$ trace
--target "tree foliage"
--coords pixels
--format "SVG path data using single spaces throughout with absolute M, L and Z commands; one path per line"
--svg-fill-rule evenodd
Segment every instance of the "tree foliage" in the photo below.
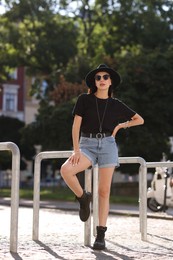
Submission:
M 42 144 L 43 150 L 52 149 L 71 149 L 71 131 L 72 117 L 71 112 L 75 101 L 74 96 L 86 91 L 82 82 L 87 72 L 101 63 L 106 63 L 119 71 L 123 80 L 121 85 L 115 94 L 136 111 L 144 117 L 145 125 L 119 132 L 117 138 L 121 156 L 140 156 L 149 161 L 161 159 L 163 151 L 169 156 L 169 136 L 172 136 L 172 117 L 173 107 L 172 103 L 173 31 L 173 2 L 168 0 L 120 0 L 114 1 L 96 0 L 74 1 L 62 0 L 58 1 L 44 0 L 26 1 L 5 1 L 8 6 L 8 10 L 5 14 L 0 16 L 0 80 L 4 80 L 9 68 L 19 65 L 25 65 L 32 75 L 39 77 L 33 88 L 33 93 L 40 94 L 40 87 L 42 79 L 46 80 L 49 91 L 45 92 L 44 96 L 40 96 L 41 102 L 37 117 L 35 122 L 25 127 L 23 131 L 23 144 L 29 142 L 31 146 L 37 143 Z
M 27 143 L 23 146 L 21 142 L 22 134 L 21 132 L 24 126 L 24 122 L 21 121 L 17 119 L 3 116 L 1 116 L 0 119 L 0 126 L 1 124 L 0 131 L 0 141 L 3 142 L 12 142 L 16 144 L 20 149 L 21 154 L 25 156 L 25 158 L 27 158 L 31 159 L 31 155 L 32 157 L 34 154 L 33 148 L 28 145 L 28 143 Z M 11 152 L 7 151 L 0 151 L 0 168 L 3 169 L 7 169 L 11 168 Z M 23 160 L 21 160 L 21 168 L 26 167 L 26 166 Z
M 77 38 L 77 28 L 73 22 L 69 17 L 65 17 L 59 14 L 54 14 L 51 9 L 53 1 L 38 1 L 7 1 L 11 9 L 0 18 L 1 23 L 0 28 L 1 41 L 0 42 L 0 66 L 4 67 L 7 66 L 11 67 L 24 66 L 27 68 L 31 75 L 42 76 L 51 80 L 51 76 L 60 71 L 77 52 L 76 42 Z
M 122 73 L 124 74 L 123 80 L 124 79 L 118 94 L 122 99 L 144 117 L 146 123 L 141 127 L 129 129 L 124 142 L 120 142 L 122 155 L 135 155 L 139 154 L 149 161 L 154 160 L 161 160 L 163 152 L 169 155 L 169 138 L 172 134 L 172 127 L 173 121 L 172 116 L 173 110 L 173 106 L 171 101 L 173 97 L 172 91 L 172 84 L 169 83 L 173 80 L 172 70 L 173 62 L 172 60 L 173 56 L 173 49 L 171 48 L 162 53 L 158 50 L 154 52 L 145 52 L 138 55 L 129 55 L 122 60 L 124 65 Z M 136 141 L 138 145 L 135 145 Z
M 57 105 L 57 106 L 63 103 L 65 103 L 72 99 L 76 97 L 81 93 L 83 92 L 87 92 L 87 88 L 84 83 L 83 81 L 82 84 L 76 83 L 75 84 L 73 83 L 67 82 L 63 76 L 60 77 L 60 81 L 59 83 L 56 87 L 51 93 L 50 91 L 50 99 L 54 101 L 55 105 Z
M 42 102 L 45 103 L 41 105 L 36 121 L 29 125 L 25 126 L 22 132 L 23 136 L 23 140 L 24 144 L 27 140 L 30 140 L 30 144 L 31 146 L 39 144 L 43 145 L 42 146 L 42 151 L 57 150 L 67 150 L 72 149 L 71 129 L 72 125 L 72 111 L 74 104 L 74 99 L 73 101 L 67 102 L 53 108 L 46 102 Z

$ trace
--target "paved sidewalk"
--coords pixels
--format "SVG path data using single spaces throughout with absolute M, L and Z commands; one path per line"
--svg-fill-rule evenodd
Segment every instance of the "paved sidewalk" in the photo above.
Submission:
M 107 250 L 101 252 L 92 250 L 92 248 L 84 246 L 84 225 L 79 219 L 77 209 L 79 204 L 75 203 L 59 203 L 41 202 L 40 217 L 40 224 L 39 241 L 32 241 L 32 217 L 33 213 L 31 201 L 20 201 L 20 205 L 24 205 L 19 208 L 19 222 L 18 245 L 18 253 L 9 253 L 9 246 L 10 222 L 10 208 L 8 205 L 9 201 L 7 200 L 0 200 L 0 248 L 0 259 L 33 260 L 50 260 L 54 259 L 67 260 L 93 260 L 91 259 L 104 260 L 120 259 L 129 260 L 133 259 L 152 260 L 173 260 L 173 215 L 171 210 L 166 213 L 152 213 L 147 220 L 148 228 L 147 242 L 141 241 L 141 235 L 139 231 L 139 226 L 138 207 L 133 207 L 118 205 L 111 205 L 111 211 L 108 219 L 106 237 Z M 92 244 L 95 238 L 92 235 Z
M 40 208 L 56 209 L 68 211 L 78 211 L 79 207 L 78 203 L 75 201 L 71 202 L 57 201 L 40 201 Z M 139 207 L 138 205 L 122 204 L 111 204 L 110 207 L 110 214 L 114 215 L 121 215 L 134 216 L 138 217 L 139 215 Z M 157 218 L 162 219 L 160 218 L 173 220 L 173 208 L 169 208 L 165 213 L 162 212 L 154 213 L 149 210 L 147 214 L 148 218 Z M 20 199 L 19 203 L 21 207 L 33 207 L 33 201 L 31 200 Z M 0 198 L 0 205 L 6 205 L 10 206 L 10 198 Z

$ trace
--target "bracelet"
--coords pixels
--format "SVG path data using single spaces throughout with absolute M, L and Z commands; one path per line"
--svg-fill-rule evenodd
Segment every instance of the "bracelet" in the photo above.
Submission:
M 73 152 L 75 153 L 80 153 L 80 150 L 76 150 L 76 151 Z

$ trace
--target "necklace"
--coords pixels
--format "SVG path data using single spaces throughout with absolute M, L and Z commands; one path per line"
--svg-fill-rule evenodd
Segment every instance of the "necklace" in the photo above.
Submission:
M 101 120 L 99 111 L 98 107 L 98 104 L 97 97 L 95 97 L 96 103 L 97 114 L 99 123 L 99 130 L 101 134 L 102 132 L 102 127 L 105 116 L 105 114 L 107 109 L 108 99 L 110 98 L 107 98 L 104 110 L 103 115 Z

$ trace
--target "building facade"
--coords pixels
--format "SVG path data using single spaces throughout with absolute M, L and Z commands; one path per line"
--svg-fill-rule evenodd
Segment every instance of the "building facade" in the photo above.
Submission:
M 10 76 L 11 80 L 3 84 L 2 85 L 0 91 L 0 116 L 5 116 L 20 119 L 18 120 L 24 121 L 27 125 L 35 120 L 35 116 L 37 112 L 39 106 L 38 101 L 34 98 L 30 97 L 29 92 L 31 87 L 32 81 L 32 79 L 28 78 L 25 74 L 25 68 L 23 67 L 18 67 L 20 68 L 16 68 Z

